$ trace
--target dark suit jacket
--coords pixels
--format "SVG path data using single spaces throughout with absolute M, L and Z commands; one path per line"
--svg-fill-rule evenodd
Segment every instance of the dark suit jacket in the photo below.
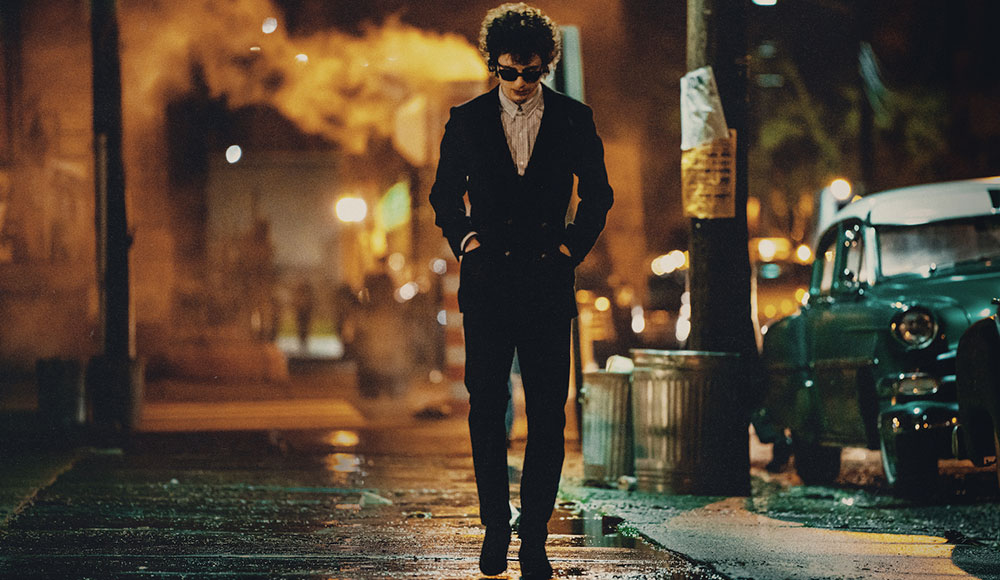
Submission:
M 463 260 L 459 297 L 460 308 L 465 312 L 479 308 L 493 308 L 513 300 L 533 311 L 560 311 L 572 317 L 576 312 L 572 272 L 594 245 L 604 226 L 613 198 L 604 162 L 603 144 L 595 128 L 591 108 L 543 85 L 544 113 L 525 176 L 519 176 L 508 147 L 500 114 L 499 87 L 453 109 L 441 145 L 440 161 L 429 199 L 436 213 L 436 221 L 456 256 L 461 256 L 461 241 L 474 230 L 482 247 L 469 253 Z M 577 193 L 580 199 L 572 223 L 565 222 L 573 190 L 574 175 L 578 178 Z M 560 243 L 568 246 L 573 258 L 566 258 L 558 250 Z M 468 215 L 463 197 L 467 192 L 470 206 Z

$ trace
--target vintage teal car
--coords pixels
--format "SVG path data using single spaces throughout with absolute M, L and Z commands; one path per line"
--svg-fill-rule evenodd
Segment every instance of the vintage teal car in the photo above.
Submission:
M 762 353 L 768 384 L 764 409 L 778 428 L 791 431 L 797 473 L 807 483 L 826 483 L 839 474 L 841 447 L 880 448 L 886 481 L 900 492 L 916 492 L 932 488 L 938 472 L 938 459 L 952 457 L 952 433 L 959 420 L 955 371 L 956 347 L 964 331 L 974 322 L 992 314 L 991 298 L 1000 294 L 1000 177 L 901 188 L 865 196 L 844 207 L 818 239 L 808 297 L 798 312 L 771 325 L 764 334 Z

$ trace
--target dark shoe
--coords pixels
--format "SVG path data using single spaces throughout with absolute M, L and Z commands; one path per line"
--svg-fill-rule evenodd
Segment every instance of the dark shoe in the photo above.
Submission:
M 511 535 L 511 528 L 487 527 L 481 551 L 479 562 L 480 570 L 484 575 L 491 576 L 503 573 L 507 567 L 507 556 Z
M 553 570 L 550 564 L 545 550 L 544 543 L 538 544 L 534 543 L 525 545 L 523 541 L 518 553 L 522 577 L 526 580 L 542 580 L 552 578 Z

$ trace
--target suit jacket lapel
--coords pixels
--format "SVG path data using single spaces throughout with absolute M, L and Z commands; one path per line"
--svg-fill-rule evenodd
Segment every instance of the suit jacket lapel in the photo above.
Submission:
M 551 148 L 558 145 L 558 141 L 556 137 L 558 121 L 557 99 L 552 95 L 552 91 L 546 86 L 542 84 L 544 109 L 539 129 L 525 173 L 526 177 L 530 176 L 537 166 L 544 165 L 551 156 Z
M 486 100 L 487 106 L 483 111 L 484 119 L 484 125 L 488 146 L 495 151 L 495 155 L 503 169 L 504 173 L 517 175 L 517 169 L 511 155 L 501 117 L 499 94 L 499 86 L 493 89 L 492 93 L 493 97 Z

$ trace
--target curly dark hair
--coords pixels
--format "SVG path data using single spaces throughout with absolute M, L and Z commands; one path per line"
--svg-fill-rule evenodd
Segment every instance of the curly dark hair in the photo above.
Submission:
M 540 10 L 523 3 L 507 3 L 499 6 L 489 11 L 483 21 L 479 38 L 479 49 L 490 71 L 494 73 L 497 69 L 497 59 L 504 54 L 510 54 L 516 63 L 527 64 L 536 53 L 541 59 L 543 67 L 547 68 L 556 65 L 561 55 L 561 39 L 560 32 L 556 24 Z

